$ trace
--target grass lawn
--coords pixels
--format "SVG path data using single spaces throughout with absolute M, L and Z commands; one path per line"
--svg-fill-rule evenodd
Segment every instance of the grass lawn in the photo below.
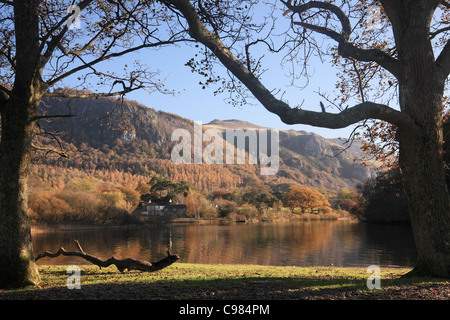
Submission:
M 212 265 L 176 263 L 160 271 L 152 273 L 133 271 L 121 273 L 113 266 L 101 269 L 93 265 L 78 265 L 81 271 L 80 288 L 69 290 L 67 286 L 68 279 L 74 273 L 67 273 L 67 266 L 40 266 L 41 283 L 39 287 L 32 286 L 18 290 L 0 290 L 0 299 L 55 300 L 89 300 L 106 299 L 135 300 L 205 300 L 221 299 L 244 300 L 338 300 L 348 299 L 353 300 L 412 299 L 425 300 L 450 300 L 450 281 L 444 279 L 422 278 L 400 278 L 410 269 L 398 268 L 381 268 L 381 289 L 368 290 L 367 279 L 372 275 L 366 272 L 366 268 L 312 267 L 285 267 L 246 265 Z

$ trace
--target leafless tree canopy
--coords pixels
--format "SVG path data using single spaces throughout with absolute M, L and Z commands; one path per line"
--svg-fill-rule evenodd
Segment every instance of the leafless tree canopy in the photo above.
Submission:
M 222 1 L 219 6 L 215 1 L 162 1 L 178 15 L 192 36 L 211 50 L 206 51 L 200 63 L 189 63 L 196 71 L 214 73 L 212 67 L 208 69 L 205 65 L 212 66 L 217 58 L 226 66 L 232 79 L 231 83 L 220 82 L 212 75 L 210 82 L 219 82 L 221 92 L 228 88 L 234 102 L 244 104 L 250 96 L 254 96 L 270 111 L 280 116 L 283 122 L 290 124 L 301 123 L 330 128 L 341 128 L 371 118 L 387 121 L 396 125 L 404 124 L 413 125 L 409 118 L 398 111 L 398 79 L 403 76 L 399 59 L 399 45 L 393 32 L 392 19 L 387 18 L 387 10 L 393 6 L 380 1 L 275 1 L 268 4 L 250 0 Z M 331 104 L 340 114 L 311 113 L 307 109 L 314 110 L 317 106 L 294 107 L 299 101 L 288 103 L 283 99 L 280 88 L 266 88 L 264 84 L 264 58 L 266 54 L 279 54 L 284 66 L 289 64 L 292 80 L 310 75 L 310 60 L 315 55 L 325 62 L 331 60 L 341 73 L 342 81 L 339 85 L 346 88 L 338 92 L 340 101 Z M 447 79 L 449 54 L 446 39 L 449 30 L 446 12 L 449 3 L 443 0 L 433 5 L 433 16 L 430 22 L 429 39 L 436 56 L 436 63 L 441 67 L 437 75 L 442 79 Z M 286 73 L 280 65 L 280 79 Z M 371 12 L 372 8 L 378 8 L 376 12 Z
M 184 31 L 174 27 L 179 23 L 170 10 L 157 4 L 153 1 L 100 1 L 86 0 L 78 2 L 68 1 L 39 1 L 39 37 L 39 46 L 33 72 L 38 74 L 47 90 L 44 96 L 82 97 L 109 96 L 123 94 L 139 89 L 167 91 L 158 77 L 158 66 L 148 66 L 137 60 L 125 65 L 122 70 L 109 70 L 106 62 L 148 48 L 158 48 L 192 40 L 186 39 Z M 0 91 L 6 98 L 14 84 L 17 67 L 17 55 L 18 51 L 16 39 L 17 33 L 14 24 L 14 7 L 12 1 L 0 1 Z M 66 93 L 50 89 L 54 87 L 64 87 L 64 79 L 77 83 L 77 89 L 85 89 L 98 88 L 95 93 L 82 95 Z M 80 19 L 80 26 L 75 19 L 77 15 Z M 71 7 L 80 9 L 79 13 Z

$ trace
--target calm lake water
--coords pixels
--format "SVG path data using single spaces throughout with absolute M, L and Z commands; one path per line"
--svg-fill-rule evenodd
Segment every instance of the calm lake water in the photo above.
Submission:
M 62 246 L 67 250 L 76 250 L 73 240 L 78 239 L 85 252 L 105 259 L 114 256 L 118 258 L 134 258 L 152 261 L 156 261 L 164 257 L 168 249 L 181 257 L 180 262 L 189 263 L 228 264 L 250 264 L 284 266 L 351 266 L 366 267 L 373 264 L 381 266 L 413 266 L 416 254 L 412 234 L 408 226 L 394 225 L 373 225 L 342 221 L 312 221 L 291 223 L 221 224 L 172 224 L 165 226 L 134 229 L 109 228 L 61 231 L 32 232 L 34 250 L 36 254 L 46 251 L 55 252 Z M 89 264 L 84 259 L 73 257 L 60 257 L 51 259 L 47 258 L 40 259 L 37 264 Z

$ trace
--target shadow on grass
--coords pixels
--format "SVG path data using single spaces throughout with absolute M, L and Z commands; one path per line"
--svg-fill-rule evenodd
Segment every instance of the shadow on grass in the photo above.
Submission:
M 244 277 L 239 279 L 191 280 L 159 280 L 155 281 L 94 284 L 81 284 L 81 288 L 70 290 L 65 286 L 7 292 L 0 293 L 0 299 L 55 300 L 209 300 L 219 299 L 224 300 L 341 300 L 347 299 L 356 300 L 405 299 L 436 300 L 441 299 L 450 300 L 450 283 L 441 281 L 437 282 L 430 282 L 420 278 L 414 279 L 381 279 L 381 290 L 369 290 L 366 285 L 366 280 L 356 279 L 356 280 L 341 278 L 323 279 L 288 277 L 272 277 L 268 278 L 260 277 Z

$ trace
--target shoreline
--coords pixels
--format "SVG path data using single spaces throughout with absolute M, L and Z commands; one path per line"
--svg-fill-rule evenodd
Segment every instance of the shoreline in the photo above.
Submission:
M 268 219 L 252 219 L 245 221 L 237 221 L 224 219 L 188 218 L 177 218 L 170 220 L 165 219 L 164 223 L 169 224 L 213 224 L 236 224 L 279 223 L 292 223 L 320 221 L 340 221 L 352 223 L 358 223 L 362 221 L 350 217 L 330 218 L 322 218 L 296 217 L 297 218 L 285 219 L 276 219 L 272 220 Z M 162 224 L 162 219 L 156 219 L 152 221 L 150 220 L 136 224 L 77 224 L 57 224 L 53 225 L 35 224 L 31 225 L 31 233 L 40 233 L 62 231 L 83 230 L 114 229 L 135 229 L 144 228 L 151 225 Z
M 93 229 L 91 230 L 106 229 L 134 229 L 146 227 L 143 223 L 142 225 L 137 224 L 133 225 L 123 225 L 101 224 L 97 225 L 79 224 L 59 224 L 57 225 L 31 225 L 31 233 L 37 233 L 54 232 L 63 231 L 84 230 L 88 230 Z

